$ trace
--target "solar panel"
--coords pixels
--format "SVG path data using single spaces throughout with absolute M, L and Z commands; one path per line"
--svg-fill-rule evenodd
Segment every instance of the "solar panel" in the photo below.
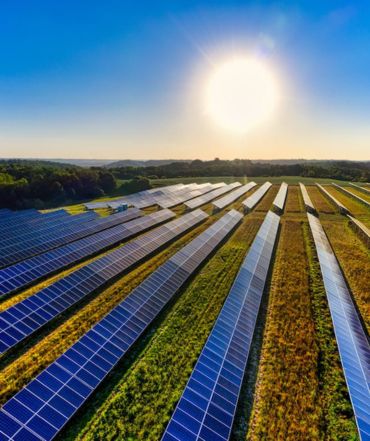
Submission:
M 345 214 L 350 214 L 350 211 L 337 199 L 321 185 L 317 183 L 316 182 L 317 187 L 335 204 L 338 209 L 340 213 Z
M 364 187 L 350 182 L 349 184 L 355 188 L 356 188 L 364 192 L 365 193 L 370 194 L 370 190 Z
M 364 204 L 368 207 L 370 207 L 370 203 L 369 202 L 358 195 L 354 193 L 351 192 L 345 188 L 335 183 L 332 183 L 332 185 L 339 189 L 341 191 L 350 196 L 354 198 L 358 201 Z
M 221 311 L 193 370 L 191 375 L 163 436 L 162 441 L 224 441 L 229 439 L 254 331 L 279 225 L 279 216 L 274 213 L 269 212 L 260 228 L 242 265 Z
M 169 242 L 208 217 L 203 211 L 197 210 L 170 222 L 134 240 L 122 247 L 107 254 L 75 271 L 32 296 L 0 313 L 0 319 L 2 326 L 0 333 L 0 353 L 6 351 L 30 335 L 35 331 L 84 297 L 110 282 L 124 271 L 127 271 Z M 162 213 L 162 221 L 174 215 L 170 212 Z
M 214 211 L 218 211 L 223 209 L 229 205 L 234 202 L 241 196 L 248 192 L 250 190 L 257 185 L 255 182 L 251 182 L 239 188 L 238 188 L 232 192 L 221 198 L 217 200 L 212 203 Z
M 269 182 L 265 182 L 262 186 L 257 189 L 254 193 L 242 202 L 244 211 L 245 213 L 249 213 L 257 204 L 264 196 L 271 187 L 273 185 Z
M 357 219 L 351 216 L 352 215 L 347 215 L 350 220 L 355 227 L 368 243 L 370 243 L 370 229 L 368 228 L 361 222 Z
M 0 263 L 0 268 L 4 267 L 33 256 L 74 241 L 106 229 L 124 222 L 141 216 L 143 214 L 137 209 L 131 209 L 111 216 L 94 219 L 86 224 L 81 224 L 57 228 L 54 232 L 49 232 L 43 235 L 34 237 L 21 243 L 17 243 L 12 247 L 8 247 L 1 250 Z M 87 214 L 96 215 L 93 213 L 85 213 Z
M 36 217 L 32 217 L 19 225 L 13 225 L 12 222 L 8 222 L 8 225 L 3 225 L 1 229 L 1 235 L 6 236 L 10 234 L 18 235 L 19 232 L 23 233 L 25 229 L 33 229 L 42 228 L 47 226 L 54 222 L 54 223 L 61 222 L 65 222 L 72 218 L 77 216 L 72 216 L 67 212 L 62 209 L 46 213 Z
M 148 277 L 125 299 L 53 363 L 5 404 L 0 411 L 0 431 L 7 440 L 39 440 L 48 441 L 54 438 L 61 429 L 94 391 L 105 377 L 125 354 L 189 278 L 242 219 L 242 215 L 233 209 L 212 225 L 169 259 Z
M 77 263 L 83 259 L 103 251 L 128 239 L 174 216 L 172 212 L 163 210 L 138 219 L 136 218 L 142 214 L 138 209 L 133 209 L 134 213 L 132 213 L 133 220 L 123 218 L 120 222 L 129 221 L 112 227 L 65 245 L 7 267 L 0 270 L 0 297 L 13 291 L 18 290 L 40 279 L 50 275 L 59 270 Z
M 277 212 L 281 214 L 284 210 L 284 207 L 286 199 L 288 189 L 288 185 L 284 182 L 283 182 L 280 187 L 278 192 L 273 202 L 273 205 Z
M 3 228 L 7 226 L 11 221 L 11 225 L 16 226 L 14 225 L 19 225 L 28 221 L 31 219 L 37 218 L 43 215 L 38 211 L 34 209 L 26 209 L 28 210 L 23 210 L 14 212 L 9 216 L 2 217 L 0 220 L 0 228 Z
M 364 441 L 370 439 L 370 344 L 358 313 L 337 260 L 319 220 L 314 216 L 307 214 L 311 230 L 314 240 L 320 264 L 321 271 L 329 306 L 341 361 L 357 425 L 360 437 Z
M 311 213 L 314 214 L 316 213 L 316 210 L 312 201 L 308 194 L 306 187 L 301 183 L 299 183 L 303 199 L 305 205 L 306 211 Z
M 192 209 L 197 208 L 203 205 L 224 194 L 242 185 L 238 182 L 234 182 L 234 183 L 227 185 L 222 186 L 203 195 L 197 197 L 186 202 L 185 201 L 185 205 L 188 209 Z
M 67 227 L 72 227 L 86 223 L 98 218 L 98 214 L 89 212 L 71 216 L 70 214 L 68 217 L 47 220 L 47 222 L 35 225 L 27 222 L 27 225 L 23 225 L 19 228 L 13 228 L 3 232 L 4 237 L 1 240 L 0 254 L 4 254 L 6 249 L 11 249 L 15 244 L 22 243 L 33 240 L 35 238 L 44 237 L 51 232 L 52 233 L 57 230 L 59 231 Z

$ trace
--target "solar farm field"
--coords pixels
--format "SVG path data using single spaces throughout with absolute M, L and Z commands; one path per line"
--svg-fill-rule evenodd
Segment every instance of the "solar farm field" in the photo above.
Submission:
M 298 180 L 269 178 L 250 180 L 229 178 L 166 180 L 151 190 L 113 200 L 97 201 L 49 215 L 32 210 L 16 212 L 0 209 L 0 263 L 0 440 L 150 440 L 154 441 L 365 440 L 370 440 L 369 341 L 370 319 L 370 250 L 366 233 L 370 220 L 370 208 L 326 181 L 320 181 L 328 193 L 323 192 L 313 180 L 302 181 L 316 213 L 307 214 Z M 365 229 L 358 231 L 348 215 L 340 213 L 332 194 Z

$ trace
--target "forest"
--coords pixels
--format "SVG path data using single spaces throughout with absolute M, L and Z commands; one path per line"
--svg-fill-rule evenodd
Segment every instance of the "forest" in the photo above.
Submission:
M 347 181 L 370 182 L 370 162 L 332 161 L 310 162 L 281 164 L 238 159 L 230 160 L 223 160 L 216 158 L 210 161 L 194 160 L 190 162 L 183 161 L 160 165 L 143 167 L 128 166 L 124 167 L 81 167 L 73 165 L 39 160 L 0 160 L 0 206 L 13 209 L 32 208 L 43 209 L 102 197 L 123 195 L 151 188 L 151 181 L 159 178 L 206 177 L 246 177 L 269 176 L 273 177 L 284 176 L 299 176 L 313 178 L 327 178 Z

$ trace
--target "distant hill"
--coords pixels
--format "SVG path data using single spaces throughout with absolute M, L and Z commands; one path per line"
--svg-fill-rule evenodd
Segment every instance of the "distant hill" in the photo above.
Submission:
M 192 161 L 190 160 L 179 160 L 169 159 L 167 160 L 121 160 L 109 163 L 109 164 L 105 166 L 109 168 L 130 167 L 152 167 L 161 166 L 169 164 L 176 162 L 178 163 L 182 162 L 185 163 L 189 163 Z

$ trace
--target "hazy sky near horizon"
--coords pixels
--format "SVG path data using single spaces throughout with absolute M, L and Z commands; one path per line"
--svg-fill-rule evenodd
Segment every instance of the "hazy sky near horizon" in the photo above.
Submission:
M 2 0 L 0 8 L 0 157 L 132 159 L 189 158 L 211 159 L 215 158 L 327 158 L 370 160 L 370 1 L 355 1 L 327 0 L 278 1 L 176 0 L 158 1 L 120 0 L 92 1 L 70 0 Z M 204 113 L 204 91 L 207 78 L 214 67 L 234 55 L 263 58 L 277 79 L 282 96 L 274 117 L 243 135 L 228 133 L 211 123 Z

